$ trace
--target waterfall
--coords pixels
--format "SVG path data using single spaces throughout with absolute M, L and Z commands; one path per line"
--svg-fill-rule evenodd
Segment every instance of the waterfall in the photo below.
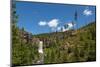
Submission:
M 43 64 L 44 63 L 44 59 L 43 48 L 43 41 L 39 41 L 39 45 L 38 49 L 39 55 L 39 60 L 36 62 L 39 64 Z
M 38 52 L 43 54 L 43 41 L 39 41 L 39 45 Z

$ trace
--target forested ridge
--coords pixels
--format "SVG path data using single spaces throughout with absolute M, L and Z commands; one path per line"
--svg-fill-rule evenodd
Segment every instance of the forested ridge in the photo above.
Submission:
M 38 45 L 39 40 L 43 41 L 44 60 L 45 65 L 46 64 L 53 63 L 59 63 L 72 62 L 89 61 L 95 61 L 96 59 L 96 32 L 95 28 L 97 27 L 95 27 L 96 25 L 94 21 L 93 23 L 91 23 L 84 27 L 78 30 L 72 30 L 64 32 L 56 32 L 43 34 L 33 35 L 27 32 L 23 29 L 20 30 L 19 28 L 13 25 L 12 32 L 12 50 L 13 48 L 12 53 L 12 59 L 13 59 L 12 61 L 14 65 L 24 65 L 37 64 L 38 59 L 39 61 Z

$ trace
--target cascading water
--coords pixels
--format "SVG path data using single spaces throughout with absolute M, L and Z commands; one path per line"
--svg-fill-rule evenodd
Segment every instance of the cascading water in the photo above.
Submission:
M 36 62 L 39 64 L 43 64 L 44 63 L 44 59 L 43 48 L 43 41 L 39 41 L 39 45 L 38 49 L 39 55 L 39 60 Z
M 43 41 L 39 41 L 39 45 L 38 52 L 43 54 Z

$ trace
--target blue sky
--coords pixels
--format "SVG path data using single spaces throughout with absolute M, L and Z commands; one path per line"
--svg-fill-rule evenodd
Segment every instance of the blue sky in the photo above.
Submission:
M 66 23 L 74 21 L 75 10 L 76 12 L 77 10 L 77 22 L 76 26 L 78 23 L 78 27 L 81 27 L 87 23 L 92 22 L 90 21 L 95 21 L 95 6 L 89 6 L 75 5 L 55 4 L 40 3 L 32 2 L 16 2 L 16 11 L 18 16 L 19 14 L 17 26 L 20 28 L 24 27 L 26 31 L 31 32 L 33 34 L 49 33 L 49 32 L 53 31 L 54 28 L 58 29 L 57 28 L 62 26 Z

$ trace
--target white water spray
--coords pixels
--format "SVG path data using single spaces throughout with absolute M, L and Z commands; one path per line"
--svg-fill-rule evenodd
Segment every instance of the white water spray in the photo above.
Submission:
M 44 63 L 44 59 L 43 48 L 43 41 L 39 41 L 39 45 L 38 49 L 39 55 L 39 60 L 36 62 L 39 64 L 43 64 Z

